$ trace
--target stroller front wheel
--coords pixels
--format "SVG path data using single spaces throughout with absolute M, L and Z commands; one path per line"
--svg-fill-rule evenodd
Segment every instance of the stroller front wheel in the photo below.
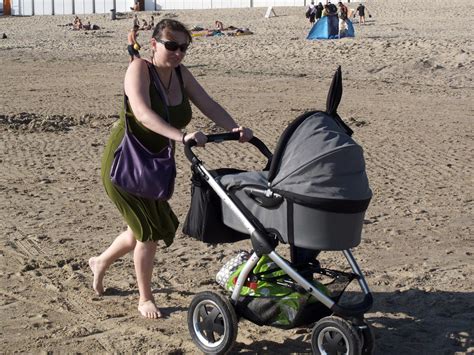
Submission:
M 194 342 L 200 350 L 207 354 L 224 354 L 231 349 L 237 337 L 238 323 L 236 313 L 228 298 L 226 298 L 217 293 L 206 291 L 198 294 L 194 297 L 189 307 L 187 319 L 189 331 Z
M 356 355 L 361 355 L 362 345 L 359 337 L 351 323 L 339 317 L 333 316 L 323 318 L 317 322 L 312 331 L 311 342 L 313 353 L 318 355 L 333 354 Z

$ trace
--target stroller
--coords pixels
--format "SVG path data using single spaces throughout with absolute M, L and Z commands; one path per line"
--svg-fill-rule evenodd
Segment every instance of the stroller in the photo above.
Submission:
M 285 323 L 280 327 L 287 328 L 312 325 L 311 346 L 314 354 L 372 354 L 374 347 L 374 334 L 364 319 L 364 313 L 371 308 L 373 299 L 365 279 L 350 250 L 360 244 L 364 216 L 372 195 L 366 174 L 362 148 L 351 138 L 352 131 L 342 120 L 336 112 L 342 96 L 342 79 L 340 66 L 334 75 L 329 92 L 325 111 L 306 112 L 291 123 L 281 136 L 274 154 L 256 137 L 249 141 L 267 158 L 267 166 L 261 171 L 239 171 L 231 169 L 207 170 L 192 149 L 196 142 L 187 142 L 184 153 L 192 165 L 193 177 L 191 205 L 183 229 L 184 233 L 208 243 L 222 243 L 250 239 L 253 250 L 234 279 L 234 285 L 230 297 L 216 292 L 207 291 L 195 294 L 188 311 L 188 327 L 193 341 L 202 352 L 212 354 L 224 354 L 232 348 L 237 336 L 238 318 L 243 317 L 259 325 L 278 325 L 274 316 L 281 311 L 281 303 L 273 298 L 270 305 L 262 304 L 263 300 L 242 295 L 242 291 L 258 276 L 254 268 L 265 258 L 278 268 L 277 275 L 272 280 L 314 301 L 300 303 L 290 322 Z M 344 272 L 323 268 L 316 258 L 321 251 L 342 251 L 353 272 Z M 340 301 L 342 294 L 349 283 L 355 279 L 363 292 L 363 299 L 348 303 Z M 219 142 L 239 139 L 238 133 L 208 135 L 208 142 Z M 291 260 L 286 260 L 275 251 L 279 243 L 289 244 Z M 321 276 L 332 280 L 324 286 L 314 281 Z

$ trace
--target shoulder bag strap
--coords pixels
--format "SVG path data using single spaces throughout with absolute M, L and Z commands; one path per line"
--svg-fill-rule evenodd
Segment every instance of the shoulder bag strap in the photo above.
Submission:
M 162 85 L 155 68 L 153 64 L 145 60 L 145 64 L 146 63 L 149 70 L 150 80 L 154 85 L 163 103 L 165 114 L 164 118 L 166 122 L 170 124 L 168 106 L 168 100 L 166 96 L 163 92 L 164 92 Z M 124 111 L 125 127 L 126 131 L 129 131 L 129 127 L 127 114 L 128 98 L 124 90 Z M 168 139 L 170 146 L 171 144 L 171 139 Z

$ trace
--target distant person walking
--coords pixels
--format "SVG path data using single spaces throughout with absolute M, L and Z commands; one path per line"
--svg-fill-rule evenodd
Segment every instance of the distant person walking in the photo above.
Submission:
M 361 3 L 357 8 L 356 10 L 356 14 L 357 12 L 359 16 L 359 24 L 365 24 L 365 15 L 366 11 L 368 14 L 368 11 L 365 6 Z M 370 13 L 369 16 L 370 17 L 371 17 Z
M 312 25 L 315 23 L 316 11 L 316 6 L 314 5 L 314 1 L 311 1 L 311 3 L 308 7 L 307 11 L 306 12 L 306 18 L 308 18 L 311 25 Z
M 129 62 L 131 62 L 136 58 L 140 58 L 139 50 L 142 49 L 137 41 L 139 27 L 138 25 L 134 25 L 131 31 L 129 32 L 128 37 L 128 44 L 127 49 L 130 56 L 130 58 Z

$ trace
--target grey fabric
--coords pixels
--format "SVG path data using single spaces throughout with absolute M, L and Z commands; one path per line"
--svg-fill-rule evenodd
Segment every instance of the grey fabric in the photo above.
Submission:
M 270 185 L 270 189 L 293 193 L 308 197 L 343 200 L 368 200 L 372 195 L 365 169 L 363 150 L 352 138 L 345 133 L 332 117 L 319 111 L 306 119 L 293 133 L 286 145 L 277 174 Z M 249 185 L 268 187 L 267 172 L 244 172 L 244 173 L 220 176 L 221 183 L 228 189 Z
M 268 182 L 267 180 L 268 172 L 256 171 L 249 172 L 245 172 L 236 174 L 230 174 L 221 176 L 217 178 L 224 187 L 229 190 L 233 188 L 238 188 L 242 186 L 246 186 L 251 185 L 261 186 L 265 188 L 268 187 Z
M 343 131 L 331 117 L 323 113 L 316 113 L 308 118 L 297 128 L 288 141 L 279 166 L 278 172 L 271 184 L 271 188 L 300 195 L 309 197 L 333 199 L 364 200 L 372 196 L 365 170 L 365 165 L 362 148 L 349 136 Z

